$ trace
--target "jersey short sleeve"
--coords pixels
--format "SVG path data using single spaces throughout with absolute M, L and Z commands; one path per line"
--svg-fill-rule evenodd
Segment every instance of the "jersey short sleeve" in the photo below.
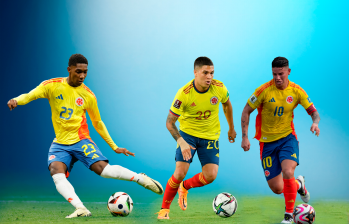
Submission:
M 170 112 L 174 115 L 178 117 L 183 113 L 186 101 L 186 97 L 184 92 L 182 88 L 177 92 L 177 93 L 172 103 L 172 105 L 170 109 Z
M 224 84 L 223 85 L 223 90 L 222 88 L 223 93 L 222 96 L 221 103 L 226 103 L 228 101 L 229 97 L 229 92 Z
M 295 85 L 295 87 L 297 90 L 300 97 L 299 96 L 300 101 L 299 103 L 304 107 L 309 115 L 316 111 L 316 110 L 315 106 L 314 106 L 306 92 L 298 85 Z
M 255 91 L 250 97 L 247 102 L 252 109 L 254 109 L 258 108 L 263 101 L 264 93 L 259 93 L 259 89 L 258 87 Z

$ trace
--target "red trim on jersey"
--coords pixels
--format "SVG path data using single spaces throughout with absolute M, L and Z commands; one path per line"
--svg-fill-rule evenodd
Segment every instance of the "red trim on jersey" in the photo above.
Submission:
M 261 142 L 259 143 L 260 147 L 260 158 L 262 161 L 262 155 L 264 146 L 264 142 Z
M 295 130 L 293 121 L 294 117 L 294 113 L 292 111 L 292 116 L 291 127 L 293 131 L 292 132 L 292 133 L 296 138 L 298 140 Z
M 50 83 L 55 82 L 63 82 L 61 81 L 65 78 L 54 78 L 56 79 L 51 79 L 43 82 L 43 84 L 44 86 Z
M 263 108 L 263 104 L 261 104 L 259 108 L 258 106 L 258 113 L 256 119 L 256 125 L 255 123 L 256 129 L 256 133 L 255 138 L 258 140 L 260 140 L 261 136 L 262 120 L 262 113 L 261 115 Z
M 212 80 L 211 84 L 219 87 L 223 87 L 223 83 L 215 81 L 216 80 Z
M 309 115 L 310 115 L 315 112 L 317 111 L 314 105 L 313 104 L 309 106 L 306 110 Z
M 190 84 L 187 88 L 183 90 L 185 94 L 188 94 L 189 93 L 191 88 L 193 88 L 193 84 L 194 83 Z
M 172 114 L 177 117 L 179 117 L 181 116 L 177 114 L 170 110 L 169 110 L 171 114 Z
M 81 86 L 86 90 L 93 95 L 97 102 L 97 100 L 95 94 L 85 85 Z
M 273 80 L 272 80 L 268 82 L 263 85 L 258 89 L 256 93 L 256 97 L 258 97 L 264 90 L 272 85 L 273 85 Z
M 85 139 L 91 139 L 89 135 L 88 125 L 87 125 L 86 121 L 87 121 L 85 112 L 82 117 L 82 120 L 81 125 L 78 132 L 79 138 L 80 140 Z

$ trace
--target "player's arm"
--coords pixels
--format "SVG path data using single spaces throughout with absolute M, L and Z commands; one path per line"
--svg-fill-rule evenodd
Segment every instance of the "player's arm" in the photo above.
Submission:
M 233 109 L 229 98 L 225 103 L 222 103 L 223 110 L 229 126 L 228 137 L 229 142 L 231 143 L 235 142 L 236 134 L 234 127 L 233 118 Z
M 315 135 L 318 136 L 319 136 L 320 132 L 320 130 L 318 126 L 320 120 L 320 116 L 318 112 L 319 111 L 316 111 L 314 112 L 310 115 L 312 119 L 313 123 L 310 129 L 310 130 L 313 134 L 315 130 Z
M 250 147 L 250 143 L 248 139 L 248 128 L 249 126 L 250 114 L 255 110 L 247 103 L 244 108 L 242 114 L 241 119 L 242 137 L 242 141 L 241 146 L 244 150 L 245 151 L 249 151 Z
M 191 153 L 191 149 L 195 149 L 195 148 L 188 144 L 183 138 L 180 134 L 175 124 L 178 119 L 178 117 L 174 115 L 170 112 L 168 115 L 166 122 L 166 126 L 169 131 L 173 137 L 177 142 L 181 149 L 184 160 L 188 161 L 189 160 L 190 160 L 192 156 Z
M 135 156 L 135 154 L 129 151 L 125 148 L 121 148 L 116 145 L 112 139 L 104 123 L 101 119 L 99 111 L 95 99 L 93 99 L 93 103 L 92 106 L 87 109 L 89 115 L 91 119 L 93 125 L 95 129 L 98 133 L 108 144 L 113 150 L 114 151 L 119 154 L 122 153 L 127 156 L 132 155 L 130 156 Z
M 35 88 L 28 93 L 27 94 L 23 94 L 15 98 L 9 100 L 7 104 L 10 110 L 12 110 L 18 106 L 19 105 L 24 105 L 29 103 L 30 102 L 39 98 L 47 98 L 46 95 L 46 89 L 44 85 L 42 84 L 41 84 Z

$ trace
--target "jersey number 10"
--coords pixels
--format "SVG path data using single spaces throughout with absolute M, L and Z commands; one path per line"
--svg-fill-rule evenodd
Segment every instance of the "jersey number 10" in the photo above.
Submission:
M 274 112 L 274 116 L 278 115 L 279 117 L 283 115 L 284 109 L 284 107 L 279 107 L 279 110 L 278 107 L 276 107 Z

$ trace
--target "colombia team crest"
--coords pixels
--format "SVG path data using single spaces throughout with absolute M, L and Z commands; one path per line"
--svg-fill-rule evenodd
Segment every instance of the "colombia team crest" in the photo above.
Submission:
M 84 99 L 82 97 L 78 97 L 75 102 L 77 106 L 82 106 L 84 103 Z
M 218 102 L 218 98 L 215 96 L 214 96 L 210 99 L 210 103 L 213 105 L 216 105 Z
M 270 176 L 270 172 L 267 170 L 265 170 L 265 176 L 268 177 Z
M 293 102 L 293 97 L 291 96 L 289 96 L 286 98 L 286 102 L 290 104 Z

